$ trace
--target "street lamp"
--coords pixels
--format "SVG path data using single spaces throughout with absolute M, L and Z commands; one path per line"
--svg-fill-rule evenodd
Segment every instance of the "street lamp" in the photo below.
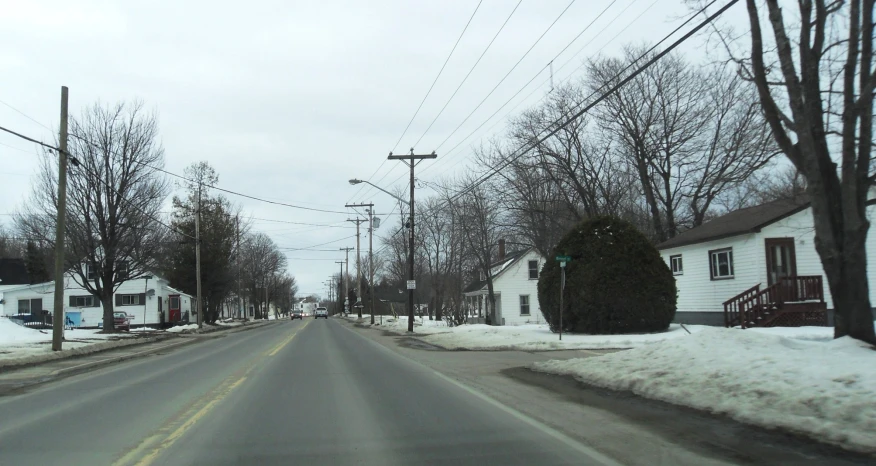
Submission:
M 367 184 L 391 196 L 406 205 L 410 208 L 410 201 L 402 198 L 384 189 L 377 186 L 370 182 L 365 180 L 356 179 L 352 179 L 348 181 L 351 185 L 355 185 L 363 183 Z

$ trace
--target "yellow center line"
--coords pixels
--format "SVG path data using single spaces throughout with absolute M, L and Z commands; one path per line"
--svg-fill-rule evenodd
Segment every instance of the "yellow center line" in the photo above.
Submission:
M 279 344 L 271 351 L 266 355 L 270 356 L 274 356 L 294 338 L 297 334 L 299 332 L 304 329 L 308 324 L 309 326 L 310 321 L 307 321 L 304 325 L 294 332 L 292 334 Z
M 138 466 L 147 466 L 153 463 L 159 455 L 166 451 L 180 438 L 199 421 L 209 414 L 211 410 L 245 381 L 250 373 L 256 368 L 256 364 L 249 364 L 248 368 L 243 373 L 239 371 L 225 379 L 212 393 L 212 398 L 208 395 L 188 407 L 180 414 L 170 419 L 157 433 L 146 438 L 137 447 L 114 463 L 117 466 L 134 464 Z M 276 354 L 296 336 L 298 332 L 307 326 L 311 322 L 307 322 L 279 344 L 267 355 L 272 356 Z M 175 429 L 166 436 L 162 435 L 178 425 Z

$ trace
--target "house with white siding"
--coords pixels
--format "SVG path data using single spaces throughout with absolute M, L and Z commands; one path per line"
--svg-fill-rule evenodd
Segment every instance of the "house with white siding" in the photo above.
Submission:
M 132 326 L 165 326 L 196 319 L 192 314 L 193 304 L 193 297 L 169 286 L 168 280 L 151 274 L 148 278 L 139 278 L 123 282 L 114 293 L 114 311 L 126 312 Z M 0 286 L 0 317 L 15 317 L 26 320 L 51 313 L 53 309 L 54 297 L 54 281 L 36 284 Z M 64 305 L 65 319 L 71 327 L 97 327 L 102 324 L 103 308 L 99 300 L 78 284 L 69 271 L 64 277 Z
M 832 323 L 832 301 L 821 262 L 815 249 L 813 220 L 808 198 L 802 196 L 794 199 L 785 199 L 735 211 L 709 221 L 658 245 L 658 250 L 675 277 L 678 291 L 676 322 L 696 324 L 738 326 L 770 326 L 825 325 Z M 867 262 L 873 264 L 876 247 L 876 238 L 871 227 L 867 240 Z M 870 278 L 870 301 L 876 303 L 876 284 Z M 868 209 L 868 218 L 874 213 L 872 204 Z
M 545 323 L 538 302 L 538 280 L 541 267 L 544 263 L 544 259 L 535 249 L 531 248 L 506 255 L 504 241 L 499 241 L 499 258 L 491 267 L 491 272 L 496 303 L 497 322 L 501 325 L 518 325 L 532 323 Z M 481 317 L 489 315 L 489 301 L 486 277 L 482 273 L 480 279 L 468 285 L 464 290 L 464 299 L 470 314 Z

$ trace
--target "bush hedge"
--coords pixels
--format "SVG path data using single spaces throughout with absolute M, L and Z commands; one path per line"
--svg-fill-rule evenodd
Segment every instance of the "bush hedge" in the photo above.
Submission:
M 540 274 L 538 285 L 538 295 L 541 311 L 554 332 L 559 329 L 559 295 L 561 271 L 555 255 L 567 255 L 573 257 L 566 267 L 566 284 L 563 300 L 563 331 L 593 334 L 610 334 L 661 331 L 667 329 L 675 314 L 677 293 L 674 277 L 654 245 L 630 223 L 613 217 L 594 217 L 581 222 L 561 239 L 552 255 L 547 258 Z

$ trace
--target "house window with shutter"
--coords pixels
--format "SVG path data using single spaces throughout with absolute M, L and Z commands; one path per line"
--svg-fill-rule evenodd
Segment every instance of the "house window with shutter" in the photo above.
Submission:
M 80 295 L 78 296 L 70 296 L 70 299 L 69 303 L 70 307 L 75 307 L 79 308 L 88 307 L 98 307 L 98 303 L 93 295 Z
M 734 277 L 732 248 L 721 249 L 709 251 L 710 269 L 710 275 L 712 280 L 723 279 L 731 279 Z
M 528 265 L 529 279 L 533 280 L 538 279 L 538 261 L 536 260 L 530 260 L 532 261 L 528 261 Z
M 145 305 L 145 294 L 121 294 L 116 296 L 116 305 L 119 306 Z
M 519 295 L 520 303 L 520 316 L 530 316 L 530 308 L 529 295 Z

